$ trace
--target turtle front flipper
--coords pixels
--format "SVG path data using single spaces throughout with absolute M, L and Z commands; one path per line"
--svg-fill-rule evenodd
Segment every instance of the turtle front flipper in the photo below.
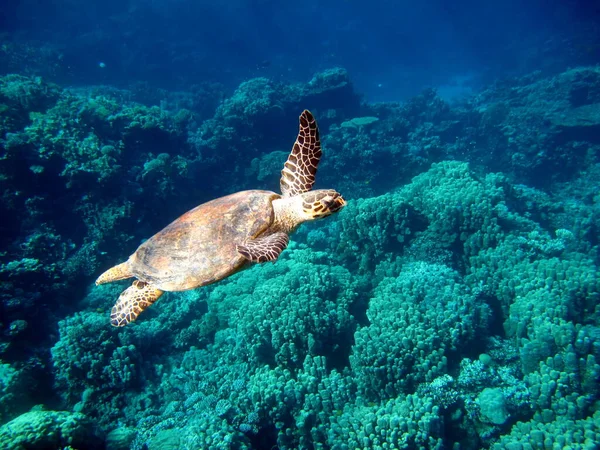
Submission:
M 304 110 L 299 118 L 299 132 L 290 154 L 281 172 L 280 187 L 283 197 L 291 197 L 311 190 L 314 184 L 318 165 L 322 154 L 318 127 L 315 119 L 310 111 Z
M 135 320 L 141 312 L 154 303 L 164 292 L 143 281 L 135 280 L 132 285 L 122 292 L 111 311 L 111 325 L 118 327 L 122 327 Z
M 259 263 L 276 260 L 284 249 L 288 246 L 289 238 L 287 234 L 283 232 L 278 232 L 266 236 L 246 241 L 243 245 L 237 245 L 237 251 L 249 261 Z

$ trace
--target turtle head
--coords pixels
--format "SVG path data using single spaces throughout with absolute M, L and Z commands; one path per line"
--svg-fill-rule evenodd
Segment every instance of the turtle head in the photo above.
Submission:
M 305 220 L 314 220 L 326 217 L 339 211 L 346 205 L 346 202 L 341 195 L 341 194 L 334 190 L 313 190 L 299 195 L 302 200 L 302 212 Z

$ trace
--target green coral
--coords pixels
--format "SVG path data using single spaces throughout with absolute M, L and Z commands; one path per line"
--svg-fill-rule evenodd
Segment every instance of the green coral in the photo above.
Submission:
M 255 78 L 248 81 L 241 83 L 230 99 L 226 100 L 224 104 L 217 110 L 217 115 L 222 114 L 228 121 L 233 119 L 249 121 L 254 118 L 268 116 L 275 109 L 279 109 L 280 113 L 284 112 L 280 104 L 278 106 L 278 99 L 277 85 L 266 78 Z
M 328 235 L 321 240 L 327 243 L 332 255 L 336 255 L 342 261 L 356 265 L 359 269 L 372 273 L 377 263 L 396 250 L 400 250 L 410 241 L 419 225 L 413 226 L 419 222 L 419 217 L 415 211 L 404 198 L 394 193 L 388 193 L 378 197 L 352 200 L 341 212 L 336 226 L 319 231 Z M 311 243 L 316 240 L 309 234 Z M 339 226 L 339 233 L 336 232 Z
M 4 423 L 9 419 L 13 418 L 17 414 L 23 411 L 24 406 L 30 401 L 27 386 L 33 382 L 27 375 L 26 371 L 17 369 L 11 365 L 0 362 L 0 423 Z
M 444 421 L 439 407 L 434 404 L 431 398 L 410 395 L 391 399 L 381 405 L 352 405 L 345 407 L 340 415 L 333 417 L 328 442 L 332 449 L 339 450 L 346 450 L 358 448 L 386 448 L 386 444 L 391 448 L 424 448 L 441 450 L 445 447 L 443 439 Z
M 15 74 L 11 74 L 0 77 L 0 128 L 2 138 L 6 132 L 13 132 L 17 130 L 28 122 L 28 112 L 33 111 L 42 112 L 51 107 L 58 99 L 61 91 L 57 86 L 47 83 L 40 77 L 27 77 Z
M 477 399 L 481 413 L 485 420 L 495 425 L 503 425 L 509 417 L 509 415 L 506 404 L 507 402 L 502 390 L 498 388 L 485 388 L 479 395 Z
M 484 305 L 478 304 L 458 275 L 446 266 L 420 262 L 404 265 L 399 276 L 384 278 L 375 290 L 367 310 L 369 325 L 356 331 L 351 362 L 360 390 L 364 397 L 374 399 L 391 398 L 411 391 L 417 384 L 431 381 L 448 370 L 448 353 L 468 346 L 478 329 L 485 326 L 488 313 Z
M 577 318 L 598 314 L 598 290 L 600 286 L 595 263 L 583 254 L 560 252 L 564 245 L 555 246 L 550 239 L 545 239 L 543 244 L 530 233 L 528 238 L 516 235 L 507 236 L 497 247 L 483 250 L 471 260 L 471 278 L 473 283 L 480 283 L 486 291 L 498 298 L 502 307 L 507 313 L 505 328 L 509 336 L 515 339 L 518 347 L 522 349 L 522 364 L 526 372 L 535 368 L 540 361 L 560 350 L 564 351 L 568 345 L 575 343 L 576 328 L 571 321 L 577 322 Z M 561 258 L 556 257 L 557 248 Z
M 335 342 L 344 342 L 352 333 L 356 323 L 348 311 L 356 298 L 350 273 L 342 267 L 325 265 L 325 255 L 305 250 L 299 250 L 289 253 L 289 258 L 281 258 L 276 265 L 265 265 L 241 274 L 235 282 L 216 287 L 209 297 L 209 304 L 217 304 L 220 310 L 227 305 L 235 311 L 240 332 L 250 348 L 252 360 L 259 365 L 266 363 L 291 368 L 300 367 L 306 355 L 326 355 L 332 365 L 344 364 L 344 355 L 348 351 Z
M 67 162 L 61 175 L 67 179 L 67 187 L 71 186 L 87 174 L 103 184 L 121 173 L 124 158 L 123 149 L 132 149 L 146 143 L 149 148 L 158 147 L 161 142 L 168 142 L 171 136 L 181 135 L 186 124 L 175 121 L 156 107 L 149 108 L 141 105 L 124 105 L 109 97 L 98 95 L 93 97 L 63 96 L 53 108 L 43 113 L 31 113 L 32 123 L 24 129 L 29 141 L 37 148 L 39 165 L 44 166 L 44 162 L 58 155 Z
M 55 411 L 33 410 L 18 417 L 0 427 L 0 449 L 11 450 L 22 450 L 36 448 L 75 448 L 98 449 L 103 448 L 103 436 L 96 428 L 92 421 L 83 414 L 61 411 Z
M 39 260 L 34 258 L 24 258 L 17 261 L 11 261 L 5 264 L 0 265 L 0 272 L 5 272 L 10 277 L 15 277 L 32 272 L 36 272 L 41 270 L 41 265 Z
M 566 448 L 586 450 L 596 449 L 600 438 L 600 411 L 596 411 L 593 416 L 575 420 L 564 417 L 546 423 L 542 422 L 520 422 L 515 425 L 509 434 L 502 436 L 497 443 L 492 446 L 491 450 L 531 450 L 539 448 L 562 449 Z
M 124 401 L 123 395 L 129 390 L 134 391 L 140 387 L 142 382 L 140 378 L 142 360 L 139 351 L 133 343 L 121 343 L 114 330 L 109 327 L 105 313 L 79 313 L 58 323 L 60 338 L 51 350 L 57 389 L 63 396 L 63 403 L 76 411 L 88 413 L 102 411 L 102 422 L 110 420 L 112 416 L 118 415 Z
M 153 108 L 130 103 L 131 93 L 106 89 L 55 91 L 37 79 L 4 78 L 0 83 L 0 108 L 3 145 L 3 214 L 16 236 L 2 255 L 4 339 L 12 344 L 1 348 L 8 355 L 39 324 L 19 315 L 47 304 L 89 309 L 61 321 L 52 355 L 56 386 L 65 407 L 97 417 L 109 430 L 127 423 L 126 433 L 112 432 L 115 447 L 252 448 L 262 444 L 282 448 L 488 447 L 511 448 L 591 447 L 597 438 L 599 360 L 598 207 L 596 146 L 585 141 L 584 119 L 589 119 L 600 101 L 597 68 L 574 70 L 546 79 L 539 77 L 499 84 L 459 108 L 449 107 L 431 90 L 404 104 L 357 105 L 345 70 L 335 69 L 318 74 L 307 85 L 284 85 L 262 78 L 246 82 L 194 131 L 193 114 L 176 107 L 177 95 Z M 124 286 L 95 287 L 78 306 L 54 299 L 84 289 L 100 265 L 126 257 L 140 240 L 160 228 L 162 220 L 197 200 L 241 189 L 276 175 L 289 150 L 291 119 L 306 103 L 320 119 L 325 152 L 337 156 L 323 160 L 318 182 L 341 190 L 350 202 L 336 218 L 301 228 L 276 264 L 253 267 L 218 284 L 185 293 L 168 293 L 136 323 L 119 331 L 110 328 L 106 313 Z M 560 163 L 577 169 L 576 181 L 542 192 L 540 171 Z M 0 410 L 6 419 L 20 412 L 8 407 L 26 376 L 14 365 L 7 368 Z M 380 121 L 366 133 L 351 132 L 337 124 L 351 117 L 378 117 Z M 66 240 L 65 222 L 79 231 Z M 57 188 L 52 197 L 39 186 Z M 536 189 L 515 182 L 538 182 Z M 30 286 L 32 295 L 21 294 L 22 286 Z M 182 105 L 194 103 L 181 92 Z M 222 165 L 229 170 L 220 175 L 214 169 Z
M 504 188 L 505 181 L 501 175 L 491 174 L 479 180 L 464 162 L 446 161 L 431 166 L 430 170 L 416 177 L 401 192 L 409 204 L 426 217 L 429 223 L 426 233 L 434 236 L 438 246 L 449 246 L 458 241 L 464 242 L 465 252 L 472 248 L 487 248 L 494 245 L 499 236 L 501 230 L 498 219 L 498 209 L 503 207 Z

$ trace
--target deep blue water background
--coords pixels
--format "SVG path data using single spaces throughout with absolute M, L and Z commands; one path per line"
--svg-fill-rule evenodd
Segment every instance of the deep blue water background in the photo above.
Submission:
M 5 1 L 0 24 L 9 39 L 34 39 L 59 52 L 61 60 L 55 76 L 57 81 L 76 84 L 107 83 L 124 85 L 133 81 L 146 81 L 165 88 L 183 88 L 199 81 L 218 81 L 232 88 L 249 77 L 265 76 L 282 81 L 305 81 L 314 73 L 333 66 L 341 66 L 349 71 L 360 92 L 371 100 L 400 101 L 428 86 L 454 86 L 463 91 L 480 87 L 500 77 L 536 70 L 555 71 L 569 64 L 595 63 L 600 50 L 597 45 L 599 6 L 595 1 L 551 0 L 484 2 L 473 0 L 458 2 L 436 1 L 312 1 L 296 2 L 260 1 L 195 2 L 191 1 L 117 1 L 89 2 L 49 0 L 45 1 Z M 103 70 L 99 66 L 100 61 L 107 65 Z

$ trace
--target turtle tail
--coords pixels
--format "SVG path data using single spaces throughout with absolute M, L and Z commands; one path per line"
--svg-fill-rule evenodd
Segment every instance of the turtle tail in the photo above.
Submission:
M 124 262 L 113 267 L 109 269 L 99 276 L 94 284 L 98 285 L 111 282 L 129 278 L 134 277 L 130 270 L 128 262 Z

